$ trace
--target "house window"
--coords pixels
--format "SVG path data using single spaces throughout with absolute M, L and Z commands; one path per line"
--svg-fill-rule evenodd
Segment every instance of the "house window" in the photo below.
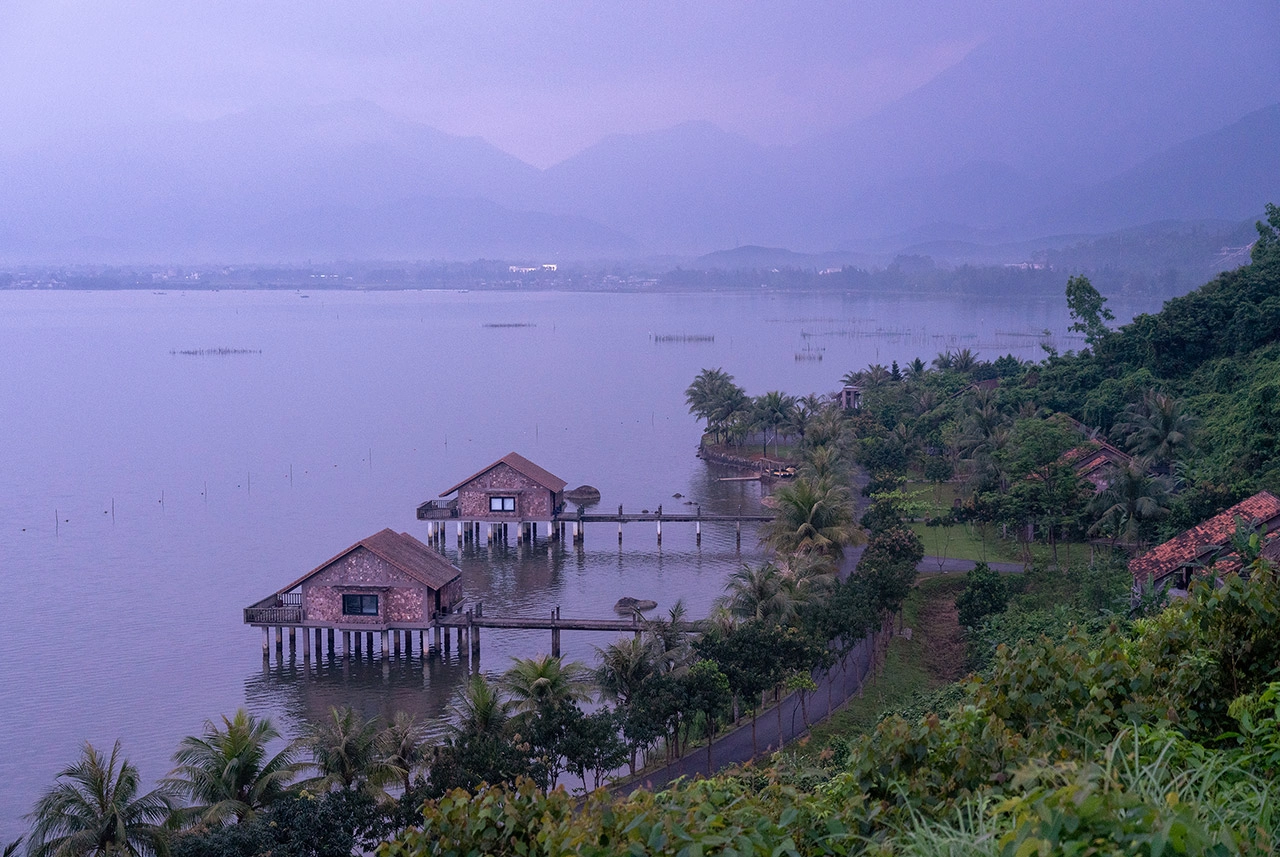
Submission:
M 515 512 L 515 496 L 490 496 L 490 512 Z
M 378 595 L 353 594 L 343 594 L 343 615 L 369 615 L 374 616 L 378 615 Z

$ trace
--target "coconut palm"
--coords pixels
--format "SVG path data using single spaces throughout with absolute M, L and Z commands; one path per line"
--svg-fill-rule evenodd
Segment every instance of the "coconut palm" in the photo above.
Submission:
M 512 699 L 516 711 L 521 714 L 532 713 L 564 703 L 585 701 L 590 698 L 590 671 L 580 662 L 565 663 L 560 657 L 544 654 L 529 658 L 513 658 L 513 664 L 503 676 L 503 684 Z
M 388 775 L 398 777 L 405 792 L 410 790 L 412 773 L 427 761 L 429 744 L 423 727 L 411 713 L 402 711 L 396 713 L 391 723 L 375 736 L 376 765 Z
M 957 351 L 952 357 L 951 368 L 962 373 L 969 373 L 977 367 L 979 361 L 976 354 L 968 348 L 964 348 Z
M 646 634 L 656 657 L 659 672 L 664 673 L 673 671 L 686 665 L 692 656 L 692 651 L 689 641 L 687 610 L 682 598 L 677 600 L 668 611 L 667 616 L 645 619 Z
M 690 412 L 707 423 L 707 431 L 714 433 L 718 441 L 723 430 L 738 412 L 742 410 L 746 402 L 745 392 L 733 382 L 733 377 L 718 368 L 702 370 L 685 392 L 686 399 Z
M 939 352 L 932 362 L 933 367 L 941 371 L 949 370 L 953 368 L 954 364 L 954 357 L 949 350 L 944 352 Z
M 350 790 L 358 786 L 368 787 L 371 792 L 379 793 L 377 786 L 387 778 L 387 771 L 377 758 L 375 743 L 379 730 L 378 717 L 366 718 L 350 706 L 331 708 L 328 717 L 309 727 L 299 743 L 311 752 L 312 760 L 309 766 L 319 773 L 303 785 L 314 791 Z
M 657 663 L 651 642 L 632 637 L 611 644 L 602 649 L 596 648 L 600 664 L 594 671 L 594 680 L 605 696 L 618 702 L 619 706 L 627 706 L 642 683 L 657 672 Z
M 490 683 L 483 675 L 475 675 L 470 681 L 459 698 L 451 707 L 450 711 L 454 725 L 453 729 L 458 735 L 472 737 L 488 737 L 502 735 L 505 731 L 511 714 L 512 704 L 500 687 Z
M 780 569 L 771 562 L 755 567 L 744 565 L 732 574 L 726 584 L 726 592 L 720 602 L 728 613 L 738 619 L 760 621 L 772 624 L 783 624 L 794 616 L 797 605 Z
M 1167 477 L 1150 475 L 1144 459 L 1133 459 L 1126 467 L 1118 469 L 1108 488 L 1095 498 L 1094 509 L 1101 511 L 1089 533 L 1110 530 L 1116 538 L 1123 537 L 1129 544 L 1140 544 L 1143 525 L 1167 515 L 1169 511 L 1166 505 L 1170 492 Z
M 1140 402 L 1126 407 L 1123 420 L 1116 428 L 1125 435 L 1128 447 L 1136 455 L 1149 457 L 1161 473 L 1167 473 L 1173 461 L 1190 449 L 1197 424 L 1195 418 L 1183 411 L 1181 402 L 1162 392 L 1148 391 Z
M 827 556 L 815 553 L 793 555 L 778 562 L 778 566 L 793 600 L 800 609 L 828 593 L 837 581 L 838 566 Z
M 893 380 L 892 373 L 890 369 L 882 364 L 871 364 L 863 372 L 859 373 L 860 382 L 866 389 L 877 389 L 887 385 Z
M 121 746 L 117 740 L 108 758 L 87 742 L 79 760 L 58 773 L 55 784 L 42 795 L 26 818 L 32 823 L 27 842 L 28 857 L 150 857 L 164 857 L 168 852 L 166 832 L 162 825 L 174 809 L 172 799 L 164 785 L 139 797 L 140 776 L 137 769 L 121 755 Z
M 927 373 L 928 369 L 923 360 L 918 357 L 911 360 L 903 369 L 903 373 L 905 377 L 912 380 L 921 378 Z
M 183 738 L 173 756 L 176 766 L 165 781 L 172 790 L 194 802 L 184 813 L 204 824 L 213 825 L 246 820 L 285 794 L 301 767 L 297 762 L 295 748 L 286 746 L 274 755 L 269 755 L 269 745 L 282 737 L 268 718 L 259 718 L 240 708 L 231 719 L 221 716 L 221 725 L 211 720 L 206 721 L 203 735 Z
M 767 446 L 769 439 L 769 431 L 773 430 L 775 447 L 779 428 L 790 422 L 795 405 L 795 398 L 777 391 L 770 391 L 752 400 L 752 414 L 755 425 L 762 430 L 764 437 L 764 445 L 763 454 L 767 454 Z
M 818 553 L 838 561 L 843 555 L 843 548 L 861 541 L 861 531 L 854 523 L 852 505 L 848 489 L 836 483 L 799 478 L 774 493 L 777 516 L 764 526 L 762 540 L 779 554 Z
M 824 481 L 838 482 L 847 479 L 847 466 L 841 450 L 835 444 L 823 444 L 811 447 L 806 451 L 799 472 L 800 477 L 816 481 Z

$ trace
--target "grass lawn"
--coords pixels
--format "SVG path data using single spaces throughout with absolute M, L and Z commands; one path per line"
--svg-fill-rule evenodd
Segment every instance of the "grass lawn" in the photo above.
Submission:
M 847 738 L 869 731 L 881 720 L 885 713 L 901 706 L 917 695 L 958 680 L 965 674 L 964 645 L 953 602 L 966 583 L 963 576 L 922 577 L 904 605 L 904 626 L 912 629 L 912 639 L 896 636 L 890 642 L 884 663 L 874 679 L 869 679 L 861 695 L 855 695 L 832 716 L 812 729 L 811 738 L 803 747 L 793 747 L 802 756 L 816 757 L 834 738 Z
M 977 528 L 970 525 L 959 525 L 948 527 L 928 527 L 922 522 L 914 522 L 910 526 L 922 540 L 926 557 L 935 556 L 976 561 L 999 561 L 1016 559 L 1017 545 L 1009 545 L 994 537 L 988 537 L 985 544 Z

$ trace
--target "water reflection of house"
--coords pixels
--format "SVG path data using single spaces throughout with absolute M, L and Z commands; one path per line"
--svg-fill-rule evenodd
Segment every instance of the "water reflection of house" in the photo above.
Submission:
M 315 630 L 318 644 L 321 630 L 333 632 L 381 632 L 384 636 L 389 632 L 424 630 L 434 627 L 436 616 L 450 612 L 462 600 L 461 573 L 444 556 L 408 534 L 385 529 L 358 542 L 244 611 L 244 623 L 264 628 L 267 633 L 275 626 L 279 643 L 281 628 L 304 629 L 304 646 L 310 650 L 310 630 Z
M 553 532 L 552 522 L 563 507 L 566 482 L 523 456 L 512 452 L 442 492 L 440 499 L 456 493 L 456 497 L 444 501 L 434 500 L 421 504 L 416 511 L 418 519 L 436 522 L 457 521 L 460 539 L 465 525 L 469 536 L 479 537 L 478 527 L 481 522 L 489 526 L 491 537 L 494 525 L 517 524 L 527 528 L 536 527 L 536 522 L 546 522 L 547 532 Z
M 1280 500 L 1269 492 L 1262 491 L 1130 561 L 1129 566 L 1136 587 L 1150 585 L 1163 589 L 1185 590 L 1197 572 L 1203 572 L 1212 564 L 1215 576 L 1239 571 L 1240 561 L 1232 546 L 1232 537 L 1237 531 L 1237 521 L 1262 534 L 1264 543 L 1262 552 L 1264 557 L 1275 558 L 1280 551 Z
M 1093 484 L 1095 493 L 1101 493 L 1109 488 L 1116 472 L 1127 468 L 1132 461 L 1132 457 L 1106 442 L 1095 439 L 1069 450 L 1060 457 L 1064 462 L 1071 464 L 1078 478 Z

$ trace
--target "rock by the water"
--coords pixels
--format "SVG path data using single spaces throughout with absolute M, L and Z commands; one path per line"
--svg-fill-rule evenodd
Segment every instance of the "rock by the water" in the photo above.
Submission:
M 589 485 L 581 485 L 579 487 L 566 491 L 564 495 L 566 500 L 575 504 L 582 505 L 598 503 L 601 498 L 601 492 L 596 488 Z
M 652 600 L 638 599 L 630 597 L 623 597 L 616 602 L 614 608 L 617 613 L 626 615 L 634 612 L 651 610 L 657 607 L 657 602 Z

